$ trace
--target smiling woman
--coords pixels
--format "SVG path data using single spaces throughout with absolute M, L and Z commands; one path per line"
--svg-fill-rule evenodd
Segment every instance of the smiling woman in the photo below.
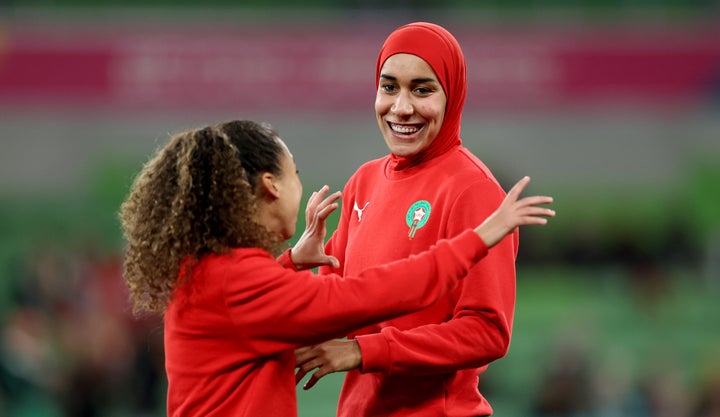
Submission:
M 350 178 L 343 191 L 345 201 L 338 227 L 325 249 L 339 260 L 339 268 L 321 267 L 320 273 L 353 274 L 373 266 L 406 258 L 425 250 L 436 240 L 455 236 L 469 225 L 487 218 L 506 194 L 486 165 L 461 144 L 460 125 L 466 94 L 466 70 L 463 52 L 454 36 L 441 26 L 424 22 L 416 22 L 398 28 L 386 39 L 377 58 L 375 111 L 379 128 L 390 152 L 387 156 L 366 163 Z M 491 406 L 478 389 L 478 378 L 490 363 L 506 354 L 511 338 L 515 300 L 515 260 L 518 249 L 518 234 L 514 233 L 504 238 L 488 256 L 469 271 L 462 285 L 426 309 L 387 321 L 375 323 L 349 335 L 349 340 L 336 340 L 296 350 L 297 380 L 316 369 L 305 386 L 311 388 L 318 379 L 331 372 L 348 371 L 341 393 L 337 415 L 341 417 L 400 416 L 476 416 L 493 414 Z

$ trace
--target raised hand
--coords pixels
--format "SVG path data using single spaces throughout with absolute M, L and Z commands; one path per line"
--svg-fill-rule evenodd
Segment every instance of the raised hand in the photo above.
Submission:
M 342 195 L 340 191 L 327 195 L 329 191 L 329 187 L 325 184 L 320 190 L 313 192 L 308 201 L 305 212 L 306 226 L 303 233 L 290 252 L 291 259 L 298 269 L 308 269 L 323 265 L 331 265 L 336 268 L 339 267 L 339 261 L 335 257 L 327 255 L 324 251 L 325 238 L 327 233 L 326 221 L 328 216 L 339 207 L 338 201 Z
M 540 205 L 553 203 L 553 198 L 546 196 L 532 196 L 518 199 L 524 189 L 530 181 L 530 177 L 525 176 L 513 186 L 500 206 L 480 225 L 475 230 L 480 236 L 489 248 L 495 245 L 504 237 L 520 226 L 529 225 L 543 225 L 547 223 L 547 217 L 551 217 L 555 216 L 555 211 L 544 207 L 539 207 Z

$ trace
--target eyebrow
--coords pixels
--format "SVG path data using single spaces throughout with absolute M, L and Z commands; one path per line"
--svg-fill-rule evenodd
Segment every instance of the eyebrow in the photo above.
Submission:
M 415 78 L 410 81 L 413 83 L 419 83 L 434 82 L 438 82 L 436 79 L 432 78 Z M 380 78 L 386 79 L 392 81 L 397 81 L 397 77 L 385 74 L 380 74 Z

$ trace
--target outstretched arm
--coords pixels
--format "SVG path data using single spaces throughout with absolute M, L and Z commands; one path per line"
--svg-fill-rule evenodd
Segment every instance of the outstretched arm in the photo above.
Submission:
M 517 227 L 527 225 L 543 225 L 547 223 L 547 218 L 555 215 L 554 210 L 539 206 L 553 202 L 552 198 L 544 196 L 534 196 L 518 199 L 521 193 L 530 181 L 530 177 L 525 177 L 514 185 L 498 208 L 478 226 L 474 229 L 489 248 L 497 244 L 507 235 L 513 232 Z M 317 368 L 303 388 L 308 389 L 315 385 L 319 379 L 330 373 L 350 370 L 360 368 L 362 361 L 361 351 L 357 340 L 338 339 L 329 341 L 322 344 L 300 348 L 295 351 L 296 365 L 298 369 L 296 376 L 296 383 L 303 379 L 308 373 Z

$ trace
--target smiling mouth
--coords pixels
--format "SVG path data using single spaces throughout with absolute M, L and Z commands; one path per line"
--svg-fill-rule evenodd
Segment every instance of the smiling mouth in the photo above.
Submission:
M 393 132 L 403 135 L 410 135 L 414 134 L 418 132 L 422 129 L 424 125 L 404 125 L 396 124 L 388 122 L 388 125 Z

